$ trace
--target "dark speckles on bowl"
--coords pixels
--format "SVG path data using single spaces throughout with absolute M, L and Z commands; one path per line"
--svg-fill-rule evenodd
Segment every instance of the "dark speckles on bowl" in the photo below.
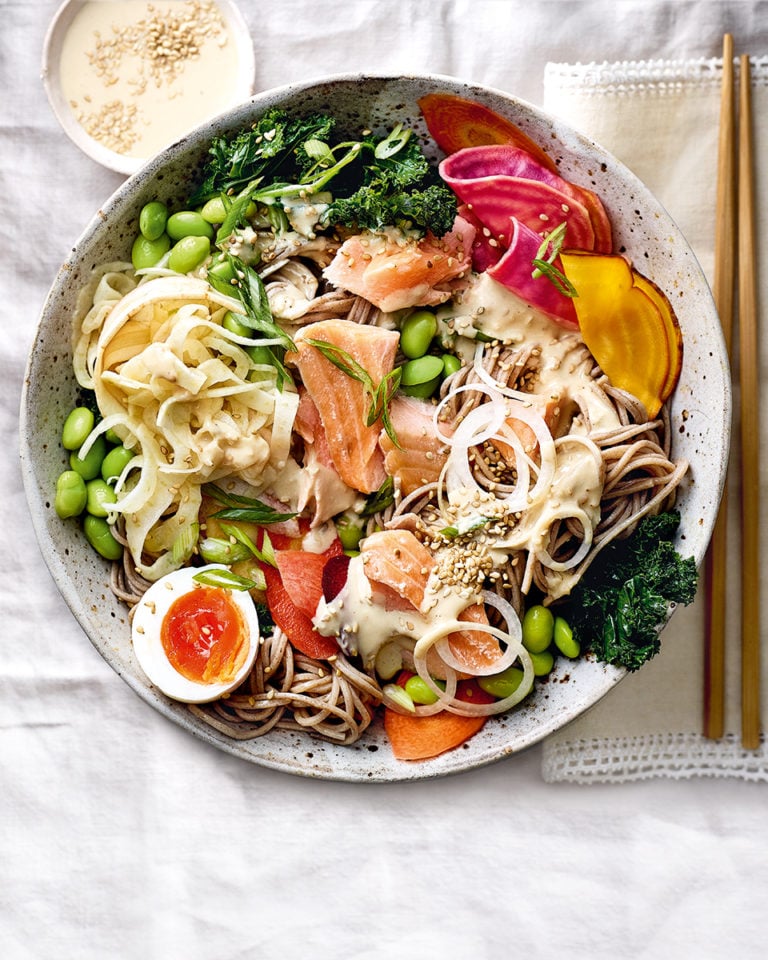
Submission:
M 26 491 L 42 550 L 60 591 L 94 645 L 120 676 L 152 707 L 200 738 L 245 760 L 298 775 L 361 782 L 430 778 L 481 766 L 529 747 L 588 709 L 621 679 L 623 672 L 592 661 L 560 662 L 550 680 L 528 703 L 500 720 L 493 720 L 461 750 L 416 764 L 394 761 L 381 728 L 370 730 L 355 748 L 336 747 L 301 735 L 278 731 L 249 742 L 232 741 L 196 720 L 186 707 L 168 700 L 148 685 L 133 657 L 125 610 L 105 589 L 109 570 L 87 545 L 74 522 L 60 522 L 51 506 L 55 479 L 66 463 L 59 442 L 60 428 L 78 393 L 71 367 L 70 324 L 79 287 L 94 265 L 129 257 L 140 207 L 153 198 L 180 205 L 198 175 L 212 136 L 239 130 L 268 107 L 279 105 L 295 112 L 328 110 L 350 134 L 406 120 L 425 132 L 416 101 L 425 93 L 441 90 L 480 100 L 520 125 L 556 158 L 562 175 L 599 192 L 614 225 L 615 247 L 635 259 L 666 293 L 673 294 L 685 341 L 684 369 L 671 408 L 675 455 L 689 460 L 692 469 L 679 494 L 685 550 L 701 562 L 713 527 L 724 475 L 729 433 L 730 399 L 727 361 L 712 298 L 696 259 L 674 223 L 641 183 L 613 157 L 559 121 L 503 93 L 443 77 L 398 77 L 351 76 L 286 87 L 262 94 L 202 127 L 153 159 L 123 185 L 98 212 L 56 277 L 45 305 L 29 362 L 22 405 L 21 448 Z

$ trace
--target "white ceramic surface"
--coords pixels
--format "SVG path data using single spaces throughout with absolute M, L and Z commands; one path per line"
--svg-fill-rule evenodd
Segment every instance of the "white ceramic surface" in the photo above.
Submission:
M 137 171 L 146 160 L 121 154 L 110 149 L 90 136 L 78 121 L 73 110 L 62 91 L 59 67 L 63 43 L 69 27 L 87 0 L 65 0 L 50 23 L 44 42 L 41 78 L 52 109 L 67 136 L 85 153 L 104 167 L 127 175 Z M 232 102 L 237 103 L 254 93 L 255 73 L 255 59 L 253 45 L 248 28 L 236 4 L 228 0 L 216 0 L 224 21 L 234 39 L 238 65 L 236 89 L 233 94 Z M 198 120 L 202 121 L 211 115 L 208 111 L 201 115 L 198 111 Z
M 379 129 L 402 119 L 425 133 L 416 100 L 425 93 L 441 90 L 476 99 L 515 121 L 556 159 L 562 175 L 598 192 L 613 222 L 616 249 L 625 250 L 671 298 L 683 329 L 685 351 L 682 375 L 672 402 L 674 453 L 692 465 L 678 498 L 682 517 L 679 545 L 682 552 L 702 561 L 713 527 L 725 473 L 730 423 L 730 377 L 719 323 L 707 284 L 690 248 L 663 208 L 623 165 L 563 123 L 506 94 L 447 77 L 429 76 L 393 77 L 343 76 L 266 91 L 194 132 L 153 159 L 123 185 L 96 214 L 56 278 L 45 305 L 30 356 L 21 410 L 21 453 L 26 492 L 41 548 L 57 585 L 94 646 L 121 677 L 150 705 L 195 735 L 243 759 L 287 772 L 320 778 L 353 781 L 392 781 L 436 777 L 484 765 L 525 749 L 573 719 L 603 697 L 623 676 L 623 671 L 586 660 L 571 662 L 561 659 L 550 676 L 523 705 L 505 717 L 493 719 L 463 747 L 441 757 L 415 764 L 393 759 L 382 730 L 375 726 L 353 747 L 336 747 L 297 733 L 277 731 L 250 742 L 232 741 L 196 720 L 183 705 L 169 701 L 146 683 L 131 650 L 127 611 L 109 593 L 107 564 L 94 555 L 74 523 L 59 521 L 52 507 L 55 479 L 66 464 L 59 440 L 62 423 L 78 391 L 71 369 L 70 323 L 78 290 L 95 264 L 128 257 L 141 206 L 152 198 L 180 204 L 197 177 L 211 136 L 238 130 L 269 106 L 280 105 L 296 112 L 329 110 L 350 133 L 366 126 Z

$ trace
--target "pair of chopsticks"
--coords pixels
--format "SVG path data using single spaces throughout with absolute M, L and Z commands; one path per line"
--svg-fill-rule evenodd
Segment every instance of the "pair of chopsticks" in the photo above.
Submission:
M 735 282 L 738 274 L 738 317 L 740 377 L 741 513 L 740 529 L 742 573 L 741 610 L 741 745 L 746 749 L 758 749 L 761 737 L 760 671 L 759 428 L 759 393 L 755 226 L 755 208 L 750 61 L 747 54 L 739 58 L 738 133 L 735 104 L 733 40 L 729 33 L 723 39 L 723 68 L 719 138 L 714 293 L 728 352 L 732 353 Z M 727 485 L 708 552 L 705 570 L 708 603 L 705 628 L 704 735 L 719 740 L 725 732 L 726 547 Z

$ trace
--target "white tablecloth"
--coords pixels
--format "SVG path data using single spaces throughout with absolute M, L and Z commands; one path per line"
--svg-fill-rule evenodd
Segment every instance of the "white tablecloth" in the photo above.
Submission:
M 400 785 L 352 785 L 306 780 L 251 766 L 201 744 L 153 712 L 101 661 L 59 598 L 32 534 L 18 469 L 18 407 L 25 360 L 45 293 L 61 261 L 97 207 L 122 180 L 83 157 L 61 133 L 49 109 L 38 76 L 42 40 L 57 3 L 40 0 L 0 0 L 0 229 L 3 239 L 0 285 L 4 334 L 0 363 L 0 413 L 7 450 L 0 466 L 3 548 L 0 552 L 0 953 L 3 958 L 120 958 L 319 957 L 341 960 L 382 960 L 397 956 L 631 958 L 765 956 L 763 895 L 768 885 L 768 820 L 764 787 L 732 780 L 654 781 L 617 786 L 543 783 L 539 748 L 484 769 L 444 780 Z M 241 3 L 255 40 L 260 88 L 343 70 L 446 73 L 493 85 L 540 104 L 545 63 L 719 56 L 724 29 L 734 33 L 738 50 L 768 54 L 768 3 L 607 0 L 580 2 L 330 0 L 326 2 Z

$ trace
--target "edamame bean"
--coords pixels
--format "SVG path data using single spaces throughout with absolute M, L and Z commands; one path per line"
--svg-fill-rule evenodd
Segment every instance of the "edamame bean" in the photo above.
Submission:
M 122 556 L 123 547 L 115 538 L 112 532 L 112 528 L 104 518 L 87 514 L 83 521 L 83 527 L 86 538 L 90 545 L 103 557 L 108 560 L 118 560 Z
M 573 636 L 573 632 L 570 626 L 564 618 L 558 616 L 555 618 L 554 627 L 554 643 L 558 650 L 565 656 L 570 659 L 575 659 L 579 657 L 581 649 L 579 643 Z
M 171 270 L 184 274 L 189 273 L 203 262 L 210 252 L 210 242 L 207 237 L 190 235 L 179 240 L 172 248 L 169 257 L 168 265 Z
M 108 443 L 114 446 L 122 443 L 121 439 L 114 429 L 110 428 L 106 430 L 104 435 Z
M 85 441 L 93 429 L 95 422 L 94 412 L 85 407 L 76 407 L 70 413 L 65 421 L 62 431 L 61 442 L 66 450 L 78 450 Z
M 412 359 L 423 357 L 429 349 L 431 342 L 437 331 L 437 322 L 434 314 L 425 310 L 415 312 L 406 318 L 401 328 L 400 345 L 405 356 Z
M 274 366 L 274 358 L 269 347 L 256 345 L 252 345 L 244 348 L 254 364 L 264 366 Z
M 209 277 L 231 284 L 232 281 L 236 279 L 234 269 L 231 263 L 225 259 L 221 259 L 212 263 L 208 268 L 208 273 Z
M 80 515 L 85 508 L 87 500 L 87 493 L 85 481 L 80 474 L 71 470 L 63 472 L 57 480 L 54 507 L 58 516 L 63 519 Z
M 345 551 L 356 551 L 360 543 L 363 532 L 361 528 L 353 524 L 343 523 L 338 523 L 337 528 L 338 536 Z
M 440 381 L 443 370 L 443 364 L 440 358 L 429 355 L 408 361 L 401 369 L 401 380 L 400 384 L 402 392 L 412 397 L 428 398 L 433 394 Z
M 229 205 L 222 196 L 209 199 L 205 204 L 200 212 L 202 217 L 210 224 L 219 224 L 223 222 L 226 216 Z
M 462 365 L 460 358 L 453 354 L 444 354 L 442 358 L 443 366 L 443 377 L 446 378 L 459 371 Z
M 101 475 L 105 482 L 109 482 L 117 480 L 120 476 L 127 465 L 134 457 L 134 452 L 120 445 L 115 447 L 107 453 L 101 465 Z
M 166 230 L 171 240 L 178 241 L 184 238 L 193 236 L 213 239 L 214 233 L 212 226 L 201 214 L 194 211 L 181 211 L 171 215 L 168 219 L 166 225 Z
M 414 703 L 429 705 L 435 703 L 438 698 L 421 676 L 415 675 L 407 680 L 405 684 L 405 691 L 411 698 Z
M 227 311 L 222 320 L 222 325 L 226 330 L 239 336 L 250 338 L 254 338 L 254 330 L 246 325 L 231 311 Z
M 531 652 L 530 654 L 535 676 L 545 676 L 552 670 L 554 663 L 554 656 L 548 649 L 538 653 Z
M 541 605 L 535 605 L 526 610 L 522 625 L 522 643 L 530 653 L 540 653 L 546 650 L 552 642 L 554 629 L 554 617 L 549 609 Z
M 86 485 L 87 496 L 86 509 L 90 515 L 98 517 L 106 517 L 110 512 L 111 505 L 116 502 L 116 495 L 113 487 L 100 477 L 89 481 Z
M 98 435 L 85 457 L 81 458 L 78 451 L 71 452 L 69 460 L 71 469 L 81 475 L 86 482 L 94 479 L 100 474 L 101 466 L 107 451 L 107 444 L 103 435 Z
M 524 677 L 524 672 L 517 667 L 512 666 L 499 674 L 477 678 L 478 685 L 487 693 L 500 699 L 504 699 L 510 696 L 517 691 Z
M 164 203 L 157 201 L 151 201 L 144 206 L 140 212 L 139 219 L 139 226 L 141 234 L 149 241 L 154 241 L 160 238 L 165 231 L 168 214 L 167 208 Z
M 167 234 L 162 234 L 154 240 L 150 240 L 140 234 L 133 243 L 131 258 L 134 269 L 139 270 L 155 266 L 169 250 L 171 242 Z

